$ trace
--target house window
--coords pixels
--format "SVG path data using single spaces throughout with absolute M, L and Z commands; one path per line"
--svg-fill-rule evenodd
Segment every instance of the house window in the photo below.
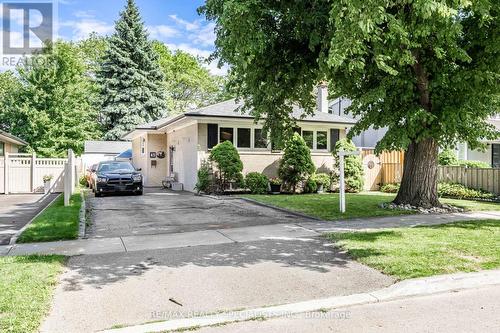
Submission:
M 238 128 L 237 131 L 237 146 L 240 148 L 251 148 L 251 130 L 248 128 Z
M 220 143 L 227 141 L 229 141 L 234 144 L 233 138 L 234 134 L 234 129 L 232 128 L 227 128 L 221 127 L 220 130 Z
M 302 131 L 302 136 L 307 146 L 311 149 L 313 149 L 314 137 L 314 132 L 312 131 Z
M 495 168 L 500 168 L 500 144 L 492 144 L 492 167 Z
M 340 137 L 340 130 L 338 129 L 331 129 L 330 132 L 330 149 L 332 152 L 335 148 L 336 143 L 339 141 Z
M 146 140 L 145 138 L 141 138 L 141 154 L 144 155 L 145 153 L 145 148 Z
M 327 132 L 325 131 L 318 131 L 317 134 L 317 148 L 315 149 L 322 150 L 326 150 L 327 148 Z
M 216 124 L 207 124 L 207 145 L 208 149 L 212 149 L 214 147 L 218 144 L 218 125 Z
M 5 156 L 5 144 L 4 142 L 0 142 L 0 156 Z
M 268 147 L 268 143 L 267 139 L 263 134 L 263 130 L 261 129 L 255 129 L 254 132 L 254 148 L 266 148 Z

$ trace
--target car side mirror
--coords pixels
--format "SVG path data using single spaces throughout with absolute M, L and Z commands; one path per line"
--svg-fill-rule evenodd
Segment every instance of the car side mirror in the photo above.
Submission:
M 142 168 L 137 168 L 136 171 L 140 171 L 138 172 L 142 171 Z

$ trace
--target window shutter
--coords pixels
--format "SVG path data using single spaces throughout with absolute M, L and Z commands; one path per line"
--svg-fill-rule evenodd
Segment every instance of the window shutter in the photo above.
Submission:
M 207 124 L 207 145 L 208 149 L 212 149 L 214 147 L 218 144 L 218 125 L 216 124 Z
M 340 130 L 338 129 L 330 129 L 330 149 L 332 152 L 335 148 L 336 143 L 339 141 L 340 135 Z

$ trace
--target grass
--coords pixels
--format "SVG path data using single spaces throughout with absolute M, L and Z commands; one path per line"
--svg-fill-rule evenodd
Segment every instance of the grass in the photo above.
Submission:
M 0 332 L 19 333 L 37 332 L 41 322 L 49 310 L 52 297 L 59 275 L 62 271 L 64 261 L 64 257 L 60 256 L 19 256 L 17 257 L 0 257 Z
M 79 212 L 81 204 L 81 197 L 79 191 L 70 197 L 70 205 L 67 207 L 64 206 L 64 199 L 63 195 L 59 196 L 46 210 L 42 212 L 24 232 L 20 236 L 16 243 L 47 242 L 51 241 L 75 239 L 78 237 L 79 221 Z
M 442 225 L 408 228 L 390 229 L 381 231 L 365 232 L 335 233 L 328 235 L 330 239 L 337 242 L 339 246 L 347 250 L 349 255 L 362 263 L 379 270 L 384 273 L 401 279 L 405 279 L 460 272 L 470 272 L 500 267 L 500 220 L 482 220 L 461 222 Z
M 295 211 L 319 218 L 323 220 L 348 219 L 353 218 L 391 216 L 408 214 L 413 212 L 383 209 L 379 207 L 379 203 L 389 202 L 393 200 L 396 195 L 378 192 L 369 192 L 371 193 L 351 194 L 346 194 L 346 214 L 341 214 L 339 210 L 339 194 L 318 194 L 296 195 L 244 195 L 243 197 L 249 198 L 260 202 Z M 467 210 L 500 210 L 500 204 L 496 203 L 480 202 L 464 200 L 446 199 L 441 199 L 442 202 L 464 208 Z

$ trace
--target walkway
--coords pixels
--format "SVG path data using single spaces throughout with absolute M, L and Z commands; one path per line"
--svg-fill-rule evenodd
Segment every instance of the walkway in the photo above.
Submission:
M 403 227 L 409 227 L 421 225 L 432 225 L 471 220 L 500 219 L 500 212 L 474 212 L 472 213 L 459 213 L 443 215 L 418 215 L 351 220 L 330 222 L 299 222 L 292 224 L 280 224 L 264 225 L 227 229 L 220 229 L 168 234 L 130 236 L 105 238 L 30 244 L 17 244 L 13 246 L 0 246 L 0 255 L 55 254 L 60 254 L 69 256 L 87 254 L 122 253 L 129 252 L 198 246 L 248 242 L 265 240 L 294 239 L 304 239 L 317 237 L 326 232 L 336 232 Z

